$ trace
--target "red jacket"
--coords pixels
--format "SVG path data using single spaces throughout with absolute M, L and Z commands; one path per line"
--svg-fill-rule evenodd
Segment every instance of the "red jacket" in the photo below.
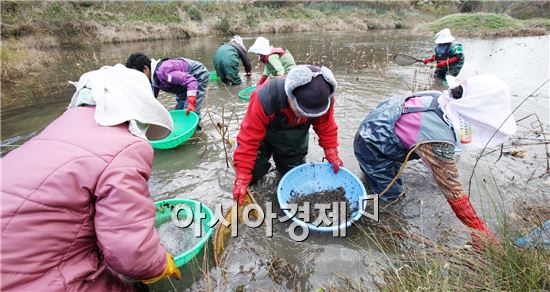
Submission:
M 329 111 L 323 116 L 316 118 L 301 118 L 297 117 L 293 110 L 289 107 L 284 89 L 284 84 L 285 78 L 276 78 L 260 86 L 252 93 L 247 112 L 241 124 L 239 133 L 237 137 L 238 146 L 234 152 L 234 162 L 238 173 L 251 174 L 254 167 L 258 149 L 268 130 L 269 123 L 282 121 L 285 123 L 284 127 L 296 127 L 306 122 L 310 122 L 319 137 L 319 145 L 324 149 L 337 148 L 338 144 L 337 133 L 338 127 L 334 119 L 334 99 L 333 97 Z M 281 106 L 277 109 L 271 109 L 270 104 L 273 99 L 278 99 Z M 271 87 L 275 89 L 271 90 L 269 85 L 273 82 L 277 82 Z M 279 117 L 279 121 L 275 120 Z

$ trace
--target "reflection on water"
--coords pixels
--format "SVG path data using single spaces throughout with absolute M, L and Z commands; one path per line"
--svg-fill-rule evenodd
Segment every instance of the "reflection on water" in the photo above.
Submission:
M 333 238 L 315 233 L 304 244 L 291 241 L 286 231 L 288 224 L 276 223 L 273 238 L 266 238 L 261 230 L 244 230 L 239 238 L 232 240 L 223 269 L 209 268 L 201 272 L 197 266 L 186 266 L 183 272 L 185 279 L 175 284 L 180 288 L 204 288 L 222 283 L 222 287 L 236 288 L 289 289 L 315 289 L 339 286 L 346 277 L 352 279 L 359 285 L 374 288 L 383 280 L 380 271 L 386 259 L 372 235 L 383 238 L 384 233 L 372 222 L 362 220 L 363 231 L 354 227 L 348 233 L 348 238 Z M 338 81 L 335 116 L 339 127 L 339 140 L 341 157 L 346 167 L 362 178 L 353 154 L 352 143 L 357 127 L 366 114 L 383 98 L 429 88 L 443 89 L 442 84 L 434 84 L 429 76 L 431 68 L 420 64 L 407 67 L 399 67 L 391 62 L 391 55 L 399 52 L 422 58 L 430 55 L 432 48 L 431 36 L 420 37 L 411 35 L 408 31 L 377 31 L 365 33 L 298 33 L 267 36 L 273 45 L 289 49 L 299 63 L 323 64 L 332 68 Z M 194 142 L 171 150 L 156 151 L 154 169 L 150 182 L 150 190 L 155 199 L 182 197 L 201 201 L 212 207 L 218 204 L 229 206 L 232 197 L 231 190 L 234 178 L 233 170 L 226 165 L 226 154 L 231 155 L 230 145 L 224 148 L 216 129 L 218 124 L 225 123 L 233 142 L 238 131 L 237 119 L 230 114 L 234 111 L 241 120 L 248 104 L 236 98 L 236 93 L 258 80 L 261 70 L 256 57 L 251 55 L 255 75 L 243 85 L 229 88 L 213 81 L 209 88 L 207 104 L 201 122 L 203 130 L 195 134 Z M 37 134 L 42 128 L 62 113 L 73 91 L 65 80 L 75 80 L 84 72 L 106 65 L 124 62 L 130 53 L 140 51 L 153 57 L 182 56 L 201 61 L 211 70 L 213 55 L 222 38 L 216 37 L 199 39 L 134 43 L 101 46 L 90 50 L 61 52 L 63 60 L 57 68 L 51 68 L 47 82 L 56 82 L 61 90 L 54 89 L 55 95 L 64 97 L 59 102 L 2 113 L 2 145 L 18 145 Z M 489 40 L 473 39 L 462 39 L 466 56 L 465 66 L 459 77 L 463 78 L 478 73 L 494 73 L 509 84 L 514 97 L 513 104 L 517 105 L 548 77 L 548 36 Z M 409 194 L 405 201 L 382 215 L 381 223 L 412 231 L 417 231 L 432 239 L 439 239 L 445 228 L 462 228 L 449 209 L 426 168 L 414 161 L 405 173 Z M 516 113 L 517 119 L 535 111 L 543 121 L 548 121 L 548 85 L 526 102 Z M 271 176 L 260 187 L 260 201 L 274 200 L 277 179 Z M 312 133 L 307 161 L 321 161 L 323 154 L 316 137 Z M 176 104 L 172 95 L 162 94 L 159 100 L 171 109 Z M 470 169 L 473 160 L 461 157 L 461 172 Z M 152 288 L 159 291 L 172 289 L 170 284 L 162 282 Z M 248 47 L 254 42 L 254 36 L 242 37 Z M 17 94 L 17 89 L 2 89 L 2 94 Z M 206 252 L 210 267 L 212 267 L 211 254 Z M 2 147 L 3 153 L 12 148 Z

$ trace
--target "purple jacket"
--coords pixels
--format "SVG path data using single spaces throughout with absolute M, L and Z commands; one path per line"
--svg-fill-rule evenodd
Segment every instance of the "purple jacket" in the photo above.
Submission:
M 117 272 L 134 279 L 148 279 L 161 274 L 166 266 L 165 248 L 159 243 L 159 237 L 154 228 L 155 220 L 155 207 L 149 195 L 147 183 L 152 167 L 153 151 L 148 142 L 131 134 L 126 124 L 110 127 L 98 126 L 93 117 L 95 107 L 80 107 L 70 109 L 52 123 L 39 135 L 13 151 L 2 159 L 3 179 L 1 189 L 1 290 L 34 291 L 109 291 L 132 290 L 131 286 Z
M 187 96 L 197 96 L 198 84 L 197 80 L 189 71 L 189 65 L 184 59 L 164 59 L 159 61 L 154 73 L 153 80 L 154 94 L 157 98 L 160 89 L 166 92 L 177 94 L 181 94 L 187 92 Z

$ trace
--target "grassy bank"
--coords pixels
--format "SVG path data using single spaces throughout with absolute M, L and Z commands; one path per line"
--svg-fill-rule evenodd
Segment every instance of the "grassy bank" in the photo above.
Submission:
M 516 220 L 504 214 L 499 214 L 499 228 L 495 229 L 499 241 L 498 245 L 488 244 L 484 250 L 475 250 L 471 246 L 440 244 L 438 238 L 430 239 L 421 232 L 416 232 L 410 226 L 410 222 L 399 227 L 390 217 L 398 218 L 393 214 L 387 213 L 384 223 L 356 225 L 360 232 L 374 243 L 386 260 L 382 265 L 383 281 L 374 281 L 381 291 L 534 291 L 548 291 L 550 287 L 550 250 L 539 245 L 534 248 L 519 248 L 514 243 L 514 239 L 528 232 L 548 219 L 550 208 L 540 208 L 531 214 L 529 222 Z M 369 291 L 361 281 L 343 276 L 341 283 L 329 291 Z M 459 231 L 452 236 L 461 236 Z
M 60 47 L 84 48 L 103 43 L 112 43 L 192 38 L 210 35 L 263 35 L 288 32 L 323 31 L 366 31 L 374 29 L 406 29 L 429 36 L 442 27 L 450 27 L 455 35 L 462 36 L 477 35 L 504 36 L 548 33 L 550 26 L 548 18 L 548 2 L 482 1 L 367 1 L 294 2 L 246 0 L 233 2 L 195 1 L 126 1 L 122 2 L 106 1 L 1 1 L 1 79 L 3 88 L 10 90 L 11 98 L 6 98 L 4 89 L 1 96 L 3 110 L 49 101 L 43 98 L 42 94 L 48 87 L 39 83 L 47 83 L 43 77 L 50 65 L 60 62 L 60 56 L 48 48 Z M 485 14 L 496 11 L 527 19 L 520 20 L 504 14 Z M 28 88 L 43 87 L 45 89 L 30 92 Z
M 445 254 L 438 253 L 426 254 L 413 254 L 406 259 L 400 261 L 401 266 L 390 272 L 386 275 L 386 279 L 389 284 L 382 289 L 388 291 L 411 291 L 416 290 L 441 291 L 477 291 L 481 290 L 490 291 L 546 291 L 550 286 L 548 264 L 550 264 L 550 256 L 544 250 L 526 249 L 518 249 L 510 243 L 506 243 L 501 247 L 488 250 L 482 253 L 478 253 L 471 251 L 456 251 Z
M 380 288 L 385 291 L 410 291 L 414 290 L 445 291 L 547 291 L 550 287 L 550 254 L 547 249 L 519 248 L 514 245 L 510 229 L 514 229 L 504 223 L 501 232 L 502 236 L 498 246 L 490 245 L 483 251 L 475 251 L 471 249 L 451 249 L 439 246 L 428 251 L 419 251 L 398 257 L 390 264 L 393 268 L 386 270 L 385 278 L 387 285 Z
M 387 259 L 384 271 L 384 281 L 377 286 L 383 291 L 548 291 L 550 287 L 550 249 L 548 245 L 544 246 L 540 237 L 531 237 L 533 247 L 519 247 L 515 245 L 515 240 L 537 228 L 550 218 L 550 205 L 546 203 L 544 194 L 541 198 L 536 194 L 526 192 L 515 198 L 512 193 L 517 191 L 506 182 L 509 178 L 491 176 L 496 184 L 492 185 L 484 179 L 482 187 L 492 192 L 487 199 L 486 204 L 482 203 L 475 207 L 486 222 L 493 221 L 489 218 L 494 216 L 496 224 L 491 227 L 500 244 L 487 244 L 484 250 L 475 250 L 471 246 L 463 245 L 461 240 L 452 242 L 445 238 L 450 234 L 455 238 L 462 237 L 471 242 L 471 238 L 467 229 L 455 228 L 450 224 L 438 236 L 429 236 L 420 229 L 415 231 L 414 222 L 408 221 L 400 226 L 386 222 L 361 228 L 362 232 L 376 242 L 379 250 Z M 530 181 L 536 186 L 544 183 L 548 176 L 544 171 L 545 159 L 534 156 L 530 161 L 542 162 L 537 169 L 545 174 Z M 502 199 L 515 202 L 510 210 Z M 378 234 L 385 234 L 392 241 L 378 238 Z M 352 290 L 363 290 L 356 282 Z M 386 219 L 401 216 L 387 213 Z M 452 218 L 447 218 L 437 224 L 446 224 Z M 430 226 L 428 218 L 425 225 Z M 431 216 L 425 213 L 426 218 Z
M 444 28 L 450 28 L 454 34 L 466 36 L 513 36 L 536 35 L 542 35 L 547 34 L 550 28 L 550 19 L 532 19 L 522 20 L 516 19 L 504 14 L 480 13 L 472 13 L 468 14 L 454 14 L 445 16 L 437 20 L 427 24 L 426 27 L 434 33 Z
M 404 28 L 411 27 L 423 18 L 407 2 L 384 2 L 345 3 L 267 2 L 243 1 L 231 3 L 221 2 L 96 2 L 89 1 L 79 2 L 12 2 L 4 1 L 2 5 L 2 29 L 3 39 L 14 45 L 29 47 L 72 46 L 85 45 L 100 42 L 106 43 L 145 40 L 184 38 L 208 35 L 257 34 L 287 32 L 337 30 L 364 30 L 382 28 Z
M 210 35 L 262 35 L 285 32 L 322 31 L 366 31 L 372 29 L 411 28 L 427 18 L 407 2 L 345 2 L 341 3 L 331 2 L 312 3 L 302 2 L 277 2 L 255 1 L 223 2 L 203 1 L 199 2 L 139 1 L 114 2 L 110 1 L 81 1 L 77 2 L 57 1 L 37 1 L 31 2 L 3 1 L 1 6 L 2 52 L 2 111 L 52 101 L 42 95 L 53 90 L 48 86 L 43 86 L 39 82 L 46 83 L 47 69 L 62 59 L 51 47 L 87 48 L 102 43 L 112 43 L 192 38 Z M 56 85 L 61 83 L 49 82 Z
M 83 46 L 100 43 L 187 38 L 209 35 L 258 34 L 311 31 L 363 31 L 374 29 L 413 28 L 420 24 L 440 19 L 429 24 L 427 28 L 434 31 L 449 26 L 454 32 L 479 35 L 520 34 L 539 34 L 549 31 L 548 2 L 535 2 L 519 3 L 507 1 L 496 3 L 484 1 L 405 1 L 311 2 L 257 1 L 249 0 L 228 3 L 208 1 L 201 2 L 141 1 L 114 2 L 108 1 L 80 1 L 76 2 L 58 1 L 3 1 L 1 8 L 2 20 L 1 24 L 3 45 L 15 48 L 39 48 L 61 46 Z

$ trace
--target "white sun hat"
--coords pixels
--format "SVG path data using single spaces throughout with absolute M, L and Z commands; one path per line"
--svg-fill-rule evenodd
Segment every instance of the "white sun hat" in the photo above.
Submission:
M 252 53 L 254 53 L 262 55 L 267 55 L 271 52 L 272 46 L 270 46 L 269 41 L 269 40 L 263 37 L 258 37 L 254 43 L 249 49 L 248 51 Z
M 145 74 L 136 70 L 127 68 L 123 65 L 117 64 L 113 66 L 105 66 L 97 70 L 88 72 L 82 75 L 78 82 L 70 82 L 77 88 L 72 98 L 69 108 L 85 105 L 96 105 L 94 116 L 96 123 L 102 126 L 115 126 L 129 121 L 129 131 L 134 135 L 145 139 L 156 140 L 161 139 L 169 135 L 174 128 L 173 122 L 169 113 L 165 108 L 153 95 L 150 83 Z
M 239 35 L 235 35 L 230 41 L 229 43 L 231 44 L 232 43 L 236 44 L 241 47 L 245 52 L 246 50 L 246 48 L 241 37 Z
M 444 92 L 438 99 L 440 107 L 444 113 L 446 118 L 453 126 L 460 148 L 470 150 L 478 150 L 487 147 L 494 147 L 499 145 L 506 141 L 508 137 L 514 134 L 517 130 L 516 122 L 512 114 L 510 89 L 505 83 L 494 75 L 484 74 L 471 77 L 459 82 L 463 89 L 462 97 L 459 99 L 454 99 L 448 91 Z M 464 137 L 468 138 L 463 140 Z
M 455 40 L 455 39 L 451 34 L 450 29 L 446 28 L 439 32 L 434 36 L 434 40 L 436 44 L 450 43 L 451 42 Z

